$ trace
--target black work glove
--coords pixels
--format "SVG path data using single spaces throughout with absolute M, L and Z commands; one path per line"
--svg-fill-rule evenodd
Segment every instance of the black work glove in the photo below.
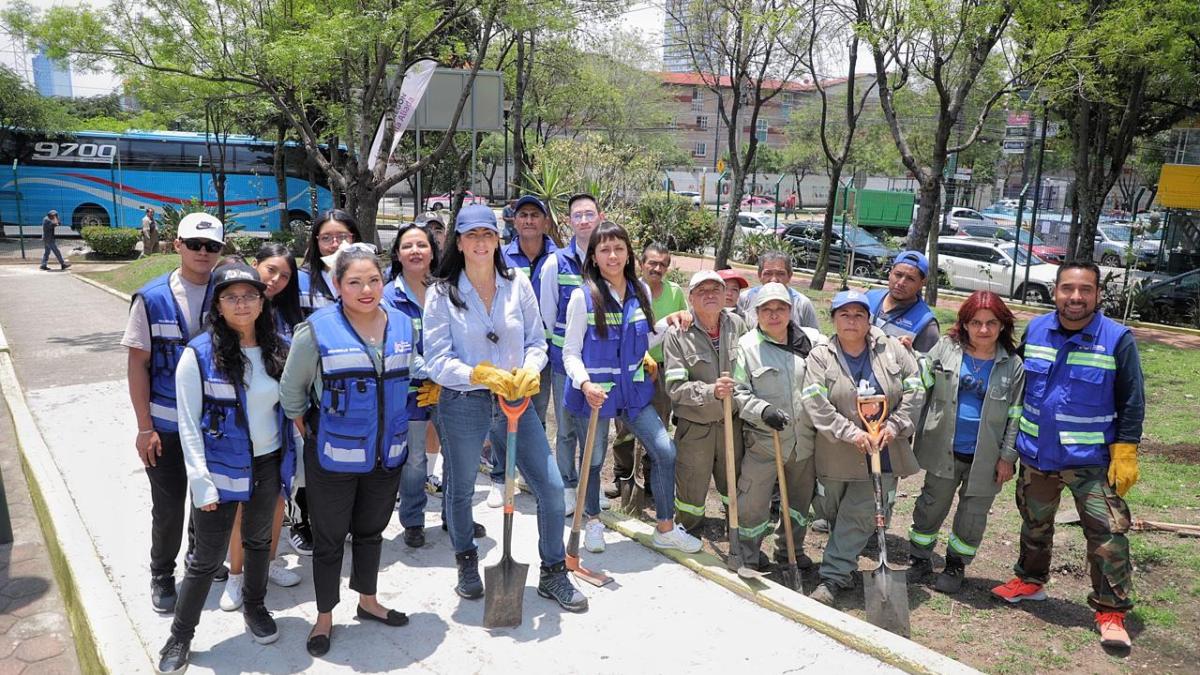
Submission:
M 764 423 L 771 428 L 777 431 L 782 431 L 791 420 L 789 416 L 780 409 L 772 405 L 767 405 L 762 414 L 762 418 Z

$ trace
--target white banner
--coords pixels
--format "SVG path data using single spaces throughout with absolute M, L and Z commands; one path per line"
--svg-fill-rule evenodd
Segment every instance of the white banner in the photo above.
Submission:
M 389 161 L 414 114 L 417 107 L 423 96 L 437 65 L 436 61 L 425 59 L 411 65 L 405 74 L 395 109 L 393 123 L 393 137 L 391 147 L 384 161 Z

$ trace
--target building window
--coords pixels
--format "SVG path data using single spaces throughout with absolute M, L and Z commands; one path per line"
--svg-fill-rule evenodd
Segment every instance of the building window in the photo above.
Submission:
M 708 128 L 708 121 L 709 119 L 707 115 L 696 116 L 696 126 L 697 130 L 702 131 L 706 131 Z
M 785 92 L 781 94 L 781 101 L 782 113 L 785 118 L 789 118 L 796 104 L 795 94 L 791 92 Z
M 756 137 L 759 142 L 767 142 L 768 128 L 767 120 L 763 118 L 758 118 L 756 125 Z
M 707 146 L 706 142 L 695 142 L 692 153 L 692 157 L 705 157 L 707 154 Z
M 697 85 L 692 88 L 692 111 L 701 111 L 704 107 L 704 103 L 702 91 Z

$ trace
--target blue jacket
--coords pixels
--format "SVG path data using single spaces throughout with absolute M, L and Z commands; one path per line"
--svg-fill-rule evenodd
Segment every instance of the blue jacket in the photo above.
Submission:
M 323 275 L 318 274 L 314 282 L 307 268 L 303 268 L 298 271 L 298 279 L 300 298 L 300 306 L 302 314 L 307 317 L 317 310 L 334 304 L 336 300 L 332 291 L 326 283 Z
M 423 354 L 423 325 L 422 318 L 423 308 L 408 294 L 408 290 L 402 276 L 398 276 L 384 287 L 382 298 L 384 302 L 411 319 L 416 353 Z M 411 378 L 409 385 L 409 392 L 406 406 L 409 421 L 426 421 L 430 419 L 430 407 L 421 408 L 417 404 L 417 391 L 427 380 L 423 378 Z
M 252 493 L 253 479 L 252 472 L 253 446 L 245 416 L 246 403 L 243 383 L 232 382 L 217 371 L 214 357 L 211 332 L 206 331 L 195 338 L 187 346 L 195 352 L 201 376 L 203 395 L 203 407 L 201 426 L 204 436 L 205 462 L 221 502 L 248 501 Z M 277 403 L 276 408 L 281 449 L 280 478 L 285 494 L 290 494 L 296 459 L 292 425 Z
M 888 293 L 888 289 L 872 289 L 866 293 L 870 305 L 869 309 L 873 324 L 881 329 L 885 334 L 895 337 L 917 337 L 931 321 L 934 321 L 936 317 L 924 300 L 920 298 L 898 317 L 892 317 L 885 322 L 877 318 L 884 299 Z
M 581 290 L 587 303 L 588 323 L 581 356 L 591 382 L 605 389 L 608 395 L 599 413 L 601 418 L 610 419 L 626 413 L 631 419 L 649 404 L 654 394 L 654 384 L 644 373 L 643 359 L 647 352 L 651 327 L 631 285 L 626 290 L 624 305 L 620 312 L 606 312 L 606 335 L 602 338 L 595 327 L 596 313 L 592 298 L 586 287 Z M 566 390 L 564 399 L 567 410 L 586 419 L 590 416 L 591 408 L 581 390 L 572 384 Z
M 531 261 L 521 249 L 519 240 L 515 238 L 506 245 L 503 250 L 509 266 L 518 270 L 530 279 L 537 298 L 540 304 L 540 282 L 545 262 L 549 254 L 559 250 L 552 239 L 548 235 L 543 235 L 543 246 L 541 255 L 535 260 Z
M 175 371 L 190 334 L 187 318 L 172 293 L 169 281 L 170 272 L 147 283 L 133 296 L 142 298 L 147 315 L 151 338 L 150 397 L 150 411 L 154 429 L 160 432 L 178 433 L 175 384 Z M 206 293 L 201 317 L 206 316 L 210 293 Z
M 1114 356 L 1118 344 L 1128 329 L 1097 312 L 1092 321 L 1080 331 L 1068 337 L 1060 330 L 1057 311 L 1033 319 L 1027 329 L 1024 353 L 1026 381 L 1023 407 L 1016 444 L 1022 461 L 1040 470 L 1051 471 L 1087 466 L 1107 465 L 1109 461 L 1108 445 L 1116 440 L 1116 412 L 1115 387 L 1117 362 Z
M 407 456 L 407 437 L 408 419 L 406 408 L 413 344 L 412 323 L 408 317 L 385 304 L 380 304 L 387 314 L 387 326 L 382 349 L 383 373 L 376 372 L 371 351 L 349 324 L 340 303 L 315 312 L 308 320 L 317 343 L 321 363 L 323 386 L 317 423 L 316 452 L 321 467 L 330 472 L 367 473 L 378 467 L 394 469 L 402 465 Z
M 573 239 L 571 244 L 556 251 L 558 292 L 555 326 L 547 327 L 548 354 L 550 363 L 556 372 L 565 374 L 562 358 L 562 350 L 565 340 L 567 306 L 573 291 L 581 287 L 582 281 L 581 271 L 582 267 L 581 256 L 576 246 L 576 242 Z M 539 303 L 543 300 L 538 298 Z

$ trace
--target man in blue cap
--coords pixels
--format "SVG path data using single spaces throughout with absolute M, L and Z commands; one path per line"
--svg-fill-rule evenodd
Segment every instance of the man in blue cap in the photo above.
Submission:
M 920 251 L 908 250 L 900 253 L 895 257 L 888 279 L 888 289 L 874 289 L 867 292 L 873 325 L 881 329 L 887 335 L 898 338 L 902 343 L 920 353 L 926 353 L 936 344 L 940 336 L 940 328 L 932 310 L 919 295 L 924 286 L 929 270 L 928 260 Z

